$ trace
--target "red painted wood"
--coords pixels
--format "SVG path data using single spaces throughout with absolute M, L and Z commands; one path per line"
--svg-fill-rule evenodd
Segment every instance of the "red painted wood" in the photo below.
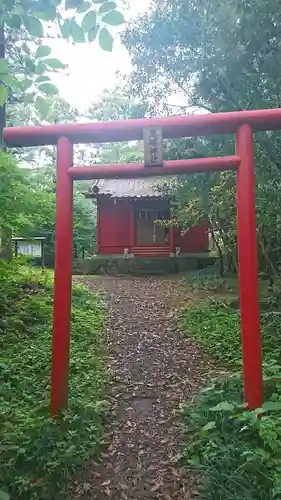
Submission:
M 122 245 L 123 246 L 100 246 L 100 252 L 99 250 L 100 255 L 123 255 L 124 253 L 124 248 L 127 248 Z
M 54 296 L 53 328 L 52 339 L 52 360 L 51 383 L 51 415 L 56 416 L 62 408 L 67 408 L 68 400 L 68 384 L 69 354 L 71 311 L 72 255 L 72 236 L 73 192 L 72 180 L 68 174 L 68 170 L 72 163 L 73 155 L 73 150 L 72 145 L 67 138 L 63 137 L 58 140 L 57 151 L 56 201 L 56 232 L 55 255 Z
M 66 136 L 74 143 L 96 143 L 139 140 L 143 139 L 143 129 L 147 127 L 161 127 L 164 138 L 207 136 L 217 134 L 235 133 L 242 124 L 248 123 L 256 130 L 281 130 L 281 109 L 252 110 L 233 112 L 177 116 L 162 118 L 140 119 L 103 122 L 60 124 L 40 126 L 12 127 L 4 129 L 3 137 L 7 147 L 35 146 L 56 144 L 59 137 Z
M 181 253 L 203 253 L 208 252 L 209 248 L 209 244 L 208 227 L 202 224 L 200 225 L 191 227 L 185 234 L 182 234 L 182 230 L 178 228 L 175 229 L 175 246 L 179 246 L 181 249 Z
M 130 203 L 128 199 L 117 200 L 115 204 L 112 198 L 104 198 L 100 197 L 99 202 L 100 217 L 99 220 L 99 253 L 114 254 L 124 253 L 124 248 L 129 248 L 130 242 L 130 224 L 129 220 L 130 216 Z
M 169 256 L 170 254 L 170 246 L 168 245 L 138 245 L 133 248 L 133 252 L 135 257 L 148 257 L 146 258 L 153 257 L 160 257 Z
M 130 201 L 129 208 L 129 249 L 130 253 L 133 253 L 133 249 L 135 242 L 135 209 L 134 202 L 132 201 Z
M 96 228 L 96 253 L 99 254 L 100 252 L 100 212 L 101 214 L 100 207 L 100 201 L 101 200 L 97 199 L 97 203 L 96 205 L 97 209 L 97 213 L 96 215 L 97 219 Z
M 257 253 L 256 230 L 255 196 L 254 161 L 253 140 L 253 133 L 250 125 L 243 125 L 238 131 L 236 137 L 236 149 L 237 153 L 241 158 L 241 164 L 237 176 L 237 212 L 238 234 L 239 273 L 240 285 L 240 301 L 242 336 L 243 367 L 244 385 L 244 393 L 245 401 L 250 409 L 261 407 L 263 400 L 262 373 L 261 341 L 259 307 L 258 294 L 258 276 Z
M 141 249 L 141 247 L 147 248 L 148 245 L 135 244 L 134 239 L 135 229 L 132 209 L 132 202 L 128 199 L 117 200 L 115 205 L 113 199 L 104 197 L 98 199 L 99 222 L 97 232 L 99 236 L 98 241 L 99 253 L 107 255 L 123 254 L 125 248 L 129 248 L 131 252 L 135 253 L 135 248 Z M 166 247 L 166 253 L 175 252 L 175 247 L 180 245 L 182 253 L 200 253 L 207 252 L 209 243 L 208 232 L 205 226 L 200 226 L 192 227 L 185 236 L 181 236 L 181 230 L 173 227 L 172 238 L 167 245 L 151 245 L 149 246 L 153 251 L 154 255 L 157 256 L 155 249 L 159 248 L 158 256 L 162 248 Z M 141 210 L 142 202 L 145 207 L 147 203 L 138 199 L 138 206 Z M 157 209 L 157 201 L 153 199 L 153 204 Z
M 252 130 L 281 130 L 281 109 L 269 109 L 237 112 L 194 115 L 123 121 L 99 122 L 87 124 L 60 124 L 45 126 L 4 128 L 4 140 L 7 147 L 36 146 L 58 143 L 57 178 L 57 213 L 55 281 L 51 398 L 51 409 L 53 416 L 67 404 L 68 364 L 70 327 L 72 238 L 72 183 L 70 176 L 74 179 L 162 175 L 211 170 L 223 170 L 239 168 L 237 179 L 237 203 L 239 266 L 244 382 L 245 400 L 250 408 L 259 407 L 263 401 L 259 312 L 258 299 L 256 236 L 255 223 L 253 137 Z M 231 133 L 237 132 L 236 147 L 238 157 L 185 160 L 166 162 L 163 167 L 145 168 L 142 164 L 97 166 L 91 167 L 71 167 L 72 159 L 72 149 L 69 139 L 74 143 L 112 142 L 142 139 L 144 127 L 161 127 L 164 138 L 187 137 Z M 120 214 L 114 220 L 119 224 L 117 232 L 115 226 L 110 227 L 113 218 L 108 218 L 105 231 L 112 231 L 111 237 L 100 232 L 100 238 L 105 237 L 107 249 L 111 245 L 125 240 Z M 124 224 L 128 231 L 129 224 Z
M 145 167 L 143 163 L 121 164 L 98 165 L 86 167 L 73 167 L 68 170 L 73 180 L 94 179 L 142 177 L 172 175 L 188 173 L 211 171 L 218 171 L 233 170 L 237 169 L 240 163 L 240 158 L 236 156 L 226 156 L 228 157 L 205 158 L 200 158 L 180 160 L 173 160 L 164 162 L 162 167 Z

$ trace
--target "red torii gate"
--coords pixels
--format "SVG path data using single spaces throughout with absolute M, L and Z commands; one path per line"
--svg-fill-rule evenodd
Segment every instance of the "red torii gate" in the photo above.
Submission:
M 62 409 L 67 407 L 68 396 L 69 346 L 70 341 L 71 309 L 73 202 L 73 180 L 118 177 L 137 177 L 211 171 L 237 170 L 237 208 L 239 269 L 243 364 L 244 392 L 245 401 L 250 409 L 260 407 L 263 401 L 260 322 L 259 313 L 255 206 L 253 131 L 260 130 L 281 130 L 281 109 L 271 109 L 174 117 L 89 123 L 83 124 L 79 123 L 7 128 L 3 129 L 5 145 L 11 148 L 29 146 L 57 145 L 56 217 L 55 271 L 51 387 L 51 415 L 56 415 Z M 141 140 L 145 129 L 161 129 L 163 138 L 174 138 L 236 133 L 236 156 L 168 161 L 156 166 L 147 166 L 140 164 L 99 165 L 90 167 L 73 167 L 73 144 L 82 143 L 99 143 L 137 140 Z

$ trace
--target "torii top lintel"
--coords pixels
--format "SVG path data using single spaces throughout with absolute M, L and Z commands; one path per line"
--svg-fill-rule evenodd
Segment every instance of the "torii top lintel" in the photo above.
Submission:
M 221 134 L 235 133 L 242 124 L 250 124 L 254 130 L 281 130 L 281 108 L 273 109 L 256 110 L 220 113 L 201 114 L 161 118 L 139 119 L 118 121 L 60 124 L 37 126 L 8 127 L 4 129 L 3 137 L 7 147 L 39 146 L 46 145 L 55 145 L 60 137 L 67 137 L 72 143 L 99 143 L 138 140 L 143 139 L 143 128 L 161 128 L 163 138 L 178 138 L 183 137 L 206 136 Z

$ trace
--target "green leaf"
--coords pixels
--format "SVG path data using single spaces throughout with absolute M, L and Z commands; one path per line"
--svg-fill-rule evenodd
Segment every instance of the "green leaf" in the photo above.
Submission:
M 53 6 L 46 4 L 46 10 L 38 11 L 36 11 L 36 17 L 37 19 L 41 19 L 46 21 L 55 20 L 57 16 L 56 8 Z
M 31 79 L 27 78 L 25 78 L 21 83 L 20 81 L 20 86 L 22 91 L 24 92 L 25 91 L 32 86 L 33 82 Z
M 66 0 L 65 3 L 65 8 L 66 10 L 71 9 L 76 9 L 83 4 L 83 0 Z
M 54 84 L 50 83 L 44 83 L 39 85 L 39 90 L 44 93 L 48 95 L 56 95 L 58 94 L 58 90 L 56 86 Z
M 23 16 L 25 13 L 25 11 L 22 5 L 18 5 L 14 7 L 11 12 L 12 15 L 21 16 Z
M 202 429 L 203 431 L 207 431 L 212 429 L 216 427 L 216 423 L 215 421 L 211 421 L 207 423 Z
M 266 401 L 262 406 L 263 410 L 270 411 L 281 411 L 281 401 Z
M 108 12 L 116 8 L 117 6 L 118 5 L 114 2 L 110 1 L 106 2 L 99 8 L 99 14 L 103 14 Z
M 35 70 L 35 71 L 37 74 L 41 74 L 45 72 L 46 70 L 46 66 L 43 61 L 41 61 L 36 65 Z
M 106 24 L 113 26 L 119 26 L 123 24 L 124 22 L 124 17 L 122 13 L 116 10 L 112 10 L 104 15 L 102 19 Z
M 99 44 L 101 48 L 105 51 L 110 52 L 112 52 L 113 48 L 113 38 L 112 36 L 106 28 L 102 28 L 99 33 Z
M 51 48 L 48 46 L 42 45 L 37 48 L 35 55 L 36 58 L 48 57 L 49 56 L 51 52 Z
M 100 28 L 100 25 L 97 24 L 92 30 L 88 32 L 88 41 L 89 43 L 94 41 L 96 38 Z
M 90 31 L 95 28 L 97 20 L 97 15 L 96 11 L 92 10 L 88 11 L 83 18 L 81 25 L 82 29 L 83 29 L 84 33 L 88 33 Z
M 85 42 L 85 39 L 83 30 L 74 19 L 70 21 L 72 22 L 71 23 L 70 30 L 72 38 L 75 43 L 81 43 Z
M 90 9 L 91 5 L 91 3 L 87 1 L 83 2 L 77 9 L 77 13 L 83 13 Z
M 10 500 L 10 498 L 9 494 L 8 494 L 5 492 L 1 490 L 0 493 L 0 500 Z
M 40 76 L 38 77 L 37 77 L 35 81 L 36 81 L 37 84 L 45 82 L 50 81 L 50 77 L 48 76 Z
M 13 15 L 7 20 L 7 24 L 11 27 L 18 29 L 21 27 L 22 20 L 21 16 L 17 15 Z
M 235 407 L 233 407 L 235 406 L 227 401 L 223 401 L 217 405 L 216 406 L 209 409 L 211 411 L 233 411 Z
M 28 15 L 23 17 L 23 23 L 28 32 L 31 36 L 38 37 L 43 37 L 44 33 L 43 25 L 42 24 L 39 19 L 35 18 L 34 16 Z
M 38 112 L 44 117 L 46 117 L 48 113 L 50 108 L 50 104 L 41 96 L 37 96 L 35 102 L 35 107 Z
M 8 73 L 9 68 L 8 61 L 5 59 L 0 59 L 0 72 L 1 74 L 5 74 Z
M 9 74 L 0 74 L 0 78 L 4 84 L 11 88 L 16 88 L 19 84 L 18 79 L 13 76 Z
M 34 93 L 32 92 L 30 93 L 26 93 L 24 96 L 24 100 L 25 104 L 29 104 L 32 103 L 33 105 L 34 101 Z
M 55 58 L 51 58 L 49 59 L 45 59 L 44 62 L 45 64 L 53 69 L 65 69 L 66 67 L 66 65 L 64 64 L 59 60 Z
M 67 19 L 61 24 L 60 29 L 61 27 L 61 32 L 64 38 L 67 39 L 71 36 L 71 21 L 68 19 Z
M 8 91 L 6 87 L 2 84 L 0 82 L 0 106 L 3 106 L 5 103 L 7 99 L 8 95 Z

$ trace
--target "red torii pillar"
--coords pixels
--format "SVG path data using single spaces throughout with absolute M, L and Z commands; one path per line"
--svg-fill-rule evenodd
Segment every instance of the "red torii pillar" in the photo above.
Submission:
M 68 404 L 69 349 L 70 343 L 71 317 L 72 261 L 73 219 L 73 182 L 68 170 L 72 166 L 73 158 L 73 147 L 69 139 L 62 137 L 58 140 L 57 147 L 56 199 L 56 224 L 55 247 L 55 266 L 54 289 L 53 325 L 52 348 L 51 391 L 51 414 L 56 415 L 60 409 L 67 408 Z
M 253 142 L 253 133 L 251 125 L 242 125 L 236 133 L 236 153 L 240 158 L 241 162 L 237 174 L 237 233 L 240 291 L 241 335 L 243 359 L 244 396 L 249 408 L 256 408 L 262 405 L 263 384 L 262 375 L 260 319 L 258 292 L 258 273 L 256 227 L 255 194 L 254 159 Z

